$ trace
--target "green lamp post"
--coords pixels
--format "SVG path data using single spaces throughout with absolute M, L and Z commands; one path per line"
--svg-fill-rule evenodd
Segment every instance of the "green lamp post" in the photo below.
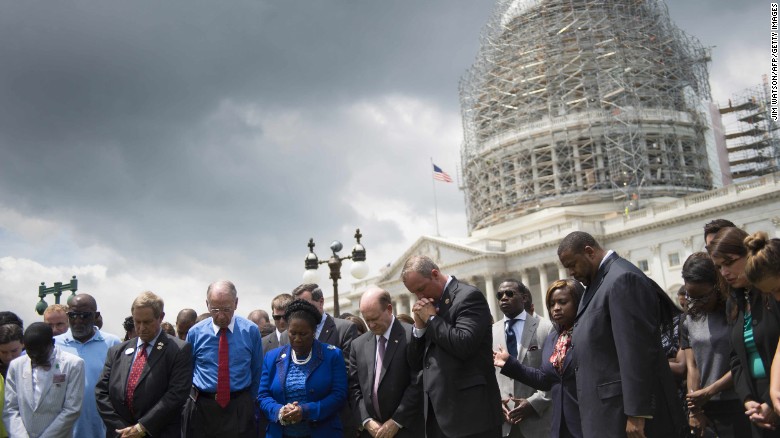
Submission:
M 67 290 L 71 291 L 71 295 L 75 295 L 78 285 L 77 277 L 74 275 L 69 283 L 65 284 L 61 282 L 55 282 L 53 286 L 48 288 L 46 287 L 44 282 L 42 282 L 38 289 L 38 296 L 40 297 L 40 301 L 36 304 L 35 309 L 38 314 L 42 316 L 48 305 L 44 298 L 46 295 L 51 294 L 55 296 L 55 304 L 60 304 L 60 298 L 62 294 L 62 291 Z

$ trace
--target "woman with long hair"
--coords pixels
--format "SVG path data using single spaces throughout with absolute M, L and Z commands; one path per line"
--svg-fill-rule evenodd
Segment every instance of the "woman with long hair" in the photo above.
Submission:
M 772 297 L 773 301 L 780 302 L 780 239 L 776 238 L 769 239 L 766 232 L 758 232 L 744 239 L 745 245 L 748 249 L 748 255 L 745 268 L 745 275 L 752 285 L 763 293 Z M 775 411 L 780 413 L 780 349 L 776 349 L 771 368 L 770 389 L 770 396 Z
M 708 429 L 716 432 L 720 438 L 750 436 L 750 423 L 740 400 L 733 388 L 732 374 L 729 360 L 731 352 L 730 337 L 730 328 L 726 318 L 726 294 L 719 288 L 716 268 L 708 254 L 700 252 L 690 255 L 683 265 L 682 272 L 688 305 L 683 325 L 681 344 L 686 353 L 689 424 L 694 435 L 703 437 Z
M 778 417 L 773 408 L 769 393 L 769 374 L 780 334 L 780 313 L 776 301 L 750 285 L 745 272 L 748 250 L 744 243 L 747 233 L 737 228 L 729 227 L 719 230 L 707 249 L 729 292 L 729 299 L 727 305 L 727 319 L 731 327 L 731 340 L 732 350 L 730 362 L 735 390 L 743 404 L 745 412 L 751 422 L 753 437 L 780 437 L 780 431 L 774 430 Z
M 539 369 L 526 366 L 510 355 L 500 346 L 494 354 L 494 366 L 502 368 L 501 373 L 507 376 L 539 390 L 551 391 L 552 406 L 553 410 L 552 417 L 551 437 L 576 438 L 582 437 L 575 376 L 577 365 L 575 353 L 571 345 L 573 325 L 584 289 L 578 281 L 571 279 L 554 281 L 548 289 L 546 295 L 547 308 L 556 329 L 546 338 L 542 351 L 543 361 Z

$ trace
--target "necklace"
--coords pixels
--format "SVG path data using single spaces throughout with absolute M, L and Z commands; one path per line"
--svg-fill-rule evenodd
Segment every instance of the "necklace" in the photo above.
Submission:
M 306 358 L 302 360 L 297 359 L 297 355 L 293 349 L 292 351 L 292 358 L 293 362 L 297 365 L 303 365 L 307 364 L 310 360 L 312 356 L 312 352 L 310 349 L 310 351 Z

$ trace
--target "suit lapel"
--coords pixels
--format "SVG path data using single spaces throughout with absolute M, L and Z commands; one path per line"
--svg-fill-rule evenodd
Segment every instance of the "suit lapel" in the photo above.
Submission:
M 169 342 L 168 336 L 162 331 L 153 345 L 148 357 L 147 362 L 139 378 L 139 384 L 148 375 L 150 371 L 161 358 L 162 357 Z
M 605 277 L 611 265 L 618 257 L 617 253 L 613 252 L 604 262 L 600 267 L 592 284 L 588 286 L 578 309 L 577 318 L 582 314 L 594 296 Z
M 58 359 L 59 358 L 55 356 L 51 363 L 51 371 L 44 376 L 43 381 L 39 382 L 41 386 L 41 393 L 40 397 L 34 407 L 34 411 L 38 409 L 47 397 L 47 393 L 48 393 L 52 385 L 53 375 L 56 369 L 55 365 L 56 365 Z M 31 374 L 30 384 L 31 384 L 30 389 L 32 392 L 32 376 Z M 30 363 L 31 373 L 33 372 L 31 362 Z
M 526 313 L 526 318 L 523 327 L 523 331 L 521 335 L 520 344 L 520 349 L 518 352 L 518 361 L 523 362 L 532 338 L 535 333 L 538 324 L 538 320 L 537 318 Z
M 369 381 L 372 389 L 374 380 L 375 382 L 376 358 L 376 349 L 377 345 L 376 336 L 372 335 L 365 341 L 368 345 L 365 351 L 364 355 L 365 363 L 369 365 L 369 374 L 370 378 Z
M 335 326 L 335 322 L 331 316 L 327 316 L 321 332 L 318 338 L 319 341 L 328 344 L 335 345 L 339 344 L 331 338 L 336 334 Z
M 380 384 L 386 373 L 389 364 L 398 348 L 400 340 L 404 335 L 404 330 L 399 321 L 395 320 L 392 327 L 389 340 L 387 340 L 385 354 L 383 360 L 383 367 L 380 376 Z

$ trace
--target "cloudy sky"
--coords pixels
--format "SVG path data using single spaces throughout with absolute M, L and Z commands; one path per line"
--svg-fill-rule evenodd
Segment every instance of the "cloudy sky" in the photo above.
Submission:
M 269 306 L 270 298 L 300 283 L 307 240 L 313 236 L 319 258 L 327 258 L 330 240 L 341 239 L 348 254 L 356 226 L 362 230 L 372 274 L 397 257 L 422 234 L 435 234 L 430 159 L 456 177 L 462 133 L 457 83 L 478 52 L 480 31 L 491 15 L 494 0 L 413 0 L 155 1 L 0 1 L 0 8 L 0 308 L 16 311 L 28 322 L 34 322 L 37 285 L 78 277 L 81 291 L 95 294 L 109 330 L 121 336 L 121 323 L 136 293 L 149 288 L 165 298 L 169 321 L 183 306 L 205 311 L 205 286 L 219 278 L 232 279 L 239 289 L 239 314 Z M 711 79 L 714 100 L 722 102 L 739 89 L 759 83 L 769 64 L 769 2 L 670 0 L 671 19 L 707 46 L 714 46 Z M 463 196 L 455 184 L 436 183 L 441 235 L 466 236 Z M 330 284 L 323 268 L 320 283 Z

